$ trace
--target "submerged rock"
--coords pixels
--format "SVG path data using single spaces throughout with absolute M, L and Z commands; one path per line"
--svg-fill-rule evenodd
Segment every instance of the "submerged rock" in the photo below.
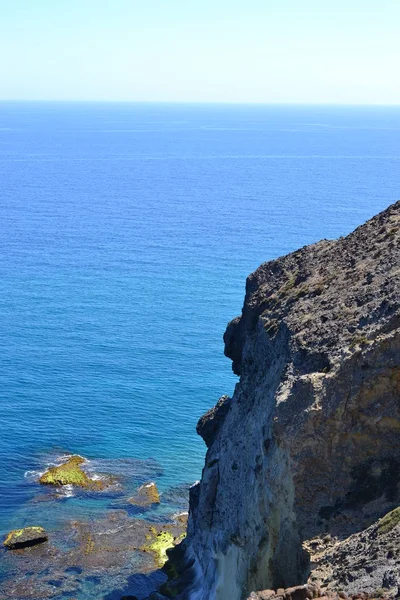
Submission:
M 160 497 L 157 486 L 154 482 L 149 482 L 142 485 L 137 491 L 136 495 L 128 499 L 128 503 L 141 507 L 147 507 L 153 504 L 160 504 Z
M 109 511 L 102 519 L 91 519 L 87 522 L 75 521 L 64 523 L 63 528 L 51 532 L 51 543 L 39 544 L 24 551 L 4 551 L 0 557 L 3 575 L 0 582 L 0 599 L 25 600 L 43 598 L 79 597 L 87 595 L 86 582 L 92 581 L 96 586 L 95 598 L 107 598 L 111 588 L 113 589 L 112 598 L 137 595 L 142 598 L 160 587 L 166 579 L 166 574 L 159 568 L 164 560 L 163 549 L 168 545 L 177 543 L 184 535 L 185 527 L 176 523 L 166 523 L 162 525 L 141 519 L 131 518 L 124 510 Z
M 187 483 L 185 483 L 170 487 L 163 491 L 163 504 L 166 504 L 176 506 L 176 510 L 182 512 L 187 511 L 189 504 L 189 499 L 190 489 L 194 482 Z
M 70 457 L 63 463 L 57 466 L 51 467 L 40 477 L 39 482 L 44 485 L 50 485 L 59 486 L 72 485 L 92 490 L 101 490 L 105 488 L 106 484 L 104 481 L 91 479 L 80 466 L 86 462 L 81 456 L 76 455 Z
M 20 549 L 40 544 L 48 540 L 48 536 L 44 528 L 37 526 L 33 526 L 11 531 L 6 537 L 3 543 L 8 549 Z

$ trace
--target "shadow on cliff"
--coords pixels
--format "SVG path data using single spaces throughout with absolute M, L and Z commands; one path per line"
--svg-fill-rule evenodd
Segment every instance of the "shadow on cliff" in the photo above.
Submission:
M 145 600 L 151 593 L 155 591 L 165 582 L 167 578 L 164 572 L 160 569 L 147 574 L 136 573 L 128 577 L 126 585 L 120 588 L 113 590 L 104 596 L 103 595 L 103 600 L 120 600 L 123 598 L 129 598 L 134 597 L 138 600 Z

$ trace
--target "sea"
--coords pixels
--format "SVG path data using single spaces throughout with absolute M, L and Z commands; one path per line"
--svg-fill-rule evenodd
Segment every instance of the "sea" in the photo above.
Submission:
M 222 337 L 228 321 L 241 313 L 246 277 L 262 263 L 324 238 L 341 237 L 400 198 L 400 107 L 122 103 L 1 102 L 0 111 L 0 534 L 35 523 L 56 531 L 73 519 L 97 519 L 121 505 L 121 493 L 83 495 L 68 487 L 59 498 L 44 501 L 38 477 L 46 468 L 72 453 L 86 457 L 91 471 L 117 474 L 124 483 L 124 494 L 132 494 L 140 483 L 155 480 L 163 498 L 175 508 L 201 474 L 206 447 L 195 431 L 198 418 L 224 394 L 232 395 L 237 380 L 225 355 Z M 165 507 L 159 506 L 152 517 L 161 518 Z

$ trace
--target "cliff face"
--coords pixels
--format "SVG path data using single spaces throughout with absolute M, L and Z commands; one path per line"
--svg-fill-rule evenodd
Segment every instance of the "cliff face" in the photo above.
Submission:
M 291 586 L 307 580 L 308 561 L 301 542 L 326 531 L 342 539 L 367 527 L 399 503 L 400 447 L 399 399 L 400 393 L 400 201 L 348 236 L 335 241 L 323 241 L 262 265 L 248 278 L 242 315 L 229 324 L 224 337 L 226 355 L 232 359 L 234 371 L 241 376 L 232 399 L 225 397 L 199 421 L 198 429 L 208 447 L 201 483 L 192 489 L 188 535 L 185 545 L 185 555 L 197 577 L 197 584 L 184 597 L 205 600 L 242 600 L 253 590 Z

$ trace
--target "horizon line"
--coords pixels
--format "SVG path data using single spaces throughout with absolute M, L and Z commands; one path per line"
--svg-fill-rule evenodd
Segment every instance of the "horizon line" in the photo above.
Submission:
M 140 104 L 169 105 L 220 105 L 243 106 L 305 106 L 356 107 L 400 107 L 400 103 L 350 102 L 301 102 L 283 101 L 279 102 L 247 101 L 222 101 L 170 100 L 157 100 L 97 99 L 4 99 L 0 99 L 0 104 L 13 103 L 43 103 L 66 104 L 87 104 L 91 103 L 104 104 Z

